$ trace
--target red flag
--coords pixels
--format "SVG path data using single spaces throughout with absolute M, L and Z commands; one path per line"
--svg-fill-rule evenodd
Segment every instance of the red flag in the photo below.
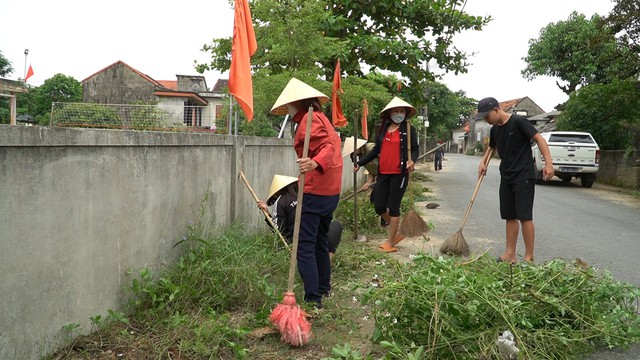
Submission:
M 333 125 L 337 127 L 343 127 L 347 125 L 347 120 L 343 113 L 339 95 L 343 92 L 341 88 L 340 65 L 340 61 L 338 59 L 334 73 L 333 81 L 332 96 L 332 117 Z
M 30 63 L 29 68 L 26 74 L 24 81 L 26 83 L 29 78 L 30 77 L 35 74 L 34 73 L 34 72 L 31 65 Z
M 249 122 L 253 119 L 253 94 L 250 58 L 257 49 L 257 44 L 251 18 L 248 0 L 235 0 L 234 28 L 233 35 L 231 57 L 231 62 L 228 85 L 230 92 L 236 99 L 243 110 Z
M 361 119 L 362 134 L 363 138 L 368 140 L 368 128 L 367 124 L 368 112 L 369 111 L 368 107 L 368 103 L 366 99 L 366 97 L 363 101 L 362 120 Z

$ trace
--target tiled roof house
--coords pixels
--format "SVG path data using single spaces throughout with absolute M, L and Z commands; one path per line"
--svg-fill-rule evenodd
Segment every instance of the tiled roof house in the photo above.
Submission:
M 209 91 L 204 76 L 198 75 L 176 75 L 177 80 L 156 80 L 120 60 L 83 79 L 83 102 L 106 104 L 153 104 L 170 113 L 177 119 L 187 126 L 209 127 L 222 115 L 224 108 L 223 102 L 224 92 Z

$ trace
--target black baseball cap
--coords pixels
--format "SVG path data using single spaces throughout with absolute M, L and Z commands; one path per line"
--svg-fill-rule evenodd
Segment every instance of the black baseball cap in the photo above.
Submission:
M 488 112 L 489 112 L 495 108 L 500 108 L 498 101 L 494 98 L 492 97 L 488 97 L 479 101 L 478 104 L 477 109 L 477 113 L 475 117 L 476 120 L 484 119 L 484 118 Z

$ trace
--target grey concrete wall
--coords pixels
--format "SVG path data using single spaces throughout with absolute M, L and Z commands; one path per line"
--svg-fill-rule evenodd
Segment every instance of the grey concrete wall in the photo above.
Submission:
M 597 176 L 597 182 L 634 189 L 640 189 L 640 151 L 635 151 L 628 153 L 625 151 L 608 150 L 606 151 L 601 151 L 601 159 L 599 169 Z
M 210 188 L 208 200 L 204 205 L 202 224 L 222 230 L 234 221 L 241 221 L 250 227 L 264 227 L 263 219 L 244 183 L 237 178 L 238 171 L 243 171 L 259 197 L 265 199 L 273 174 L 296 175 L 295 155 L 291 139 L 225 136 L 212 134 L 147 132 L 10 126 L 0 124 L 0 360 L 36 359 L 56 349 L 64 340 L 63 326 L 78 323 L 85 331 L 90 329 L 90 317 L 120 309 L 125 300 L 133 271 L 147 267 L 157 270 L 176 259 L 179 249 L 172 246 L 187 235 L 187 224 L 197 219 L 205 195 Z M 347 170 L 343 174 L 344 190 L 351 188 L 353 174 Z

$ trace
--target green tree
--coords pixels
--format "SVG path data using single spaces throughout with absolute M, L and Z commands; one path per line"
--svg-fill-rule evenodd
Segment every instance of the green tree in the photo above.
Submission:
M 586 131 L 592 134 L 602 149 L 611 150 L 627 149 L 630 145 L 640 150 L 640 99 L 637 95 L 640 91 L 640 86 L 637 81 L 630 80 L 616 81 L 609 84 L 594 84 L 583 87 L 570 95 L 565 111 L 558 117 L 557 124 L 557 130 Z
M 6 59 L 2 53 L 2 51 L 0 51 L 0 77 L 5 77 L 11 74 L 14 70 L 11 63 L 8 59 Z
M 348 74 L 363 75 L 361 64 L 365 64 L 371 70 L 380 69 L 397 73 L 408 80 L 409 84 L 417 84 L 420 80 L 432 77 L 425 64 L 433 63 L 443 70 L 458 73 L 467 71 L 466 54 L 453 46 L 452 36 L 456 33 L 471 29 L 480 31 L 491 19 L 470 15 L 464 12 L 465 0 L 418 0 L 412 1 L 380 0 L 373 2 L 361 0 L 328 0 L 326 4 L 327 20 L 320 25 L 327 36 L 343 39 L 347 42 L 349 51 L 346 57 L 340 56 L 344 69 Z M 327 75 L 333 63 L 324 63 Z
M 447 71 L 466 72 L 465 55 L 451 46 L 451 37 L 454 33 L 471 28 L 478 30 L 490 19 L 469 16 L 463 12 L 462 1 L 445 2 L 420 0 L 411 2 L 379 1 L 372 6 L 361 1 L 327 0 L 316 1 L 296 0 L 256 0 L 251 3 L 254 26 L 259 49 L 252 58 L 254 94 L 254 122 L 241 125 L 240 131 L 265 134 L 269 133 L 268 128 L 277 129 L 283 119 L 268 115 L 271 106 L 290 78 L 294 76 L 329 95 L 336 59 L 340 59 L 343 79 L 342 86 L 345 92 L 341 97 L 343 109 L 349 120 L 349 126 L 338 130 L 345 135 L 352 135 L 355 112 L 361 110 L 363 97 L 368 99 L 371 119 L 377 119 L 377 112 L 396 94 L 420 108 L 425 103 L 423 91 L 427 80 L 432 78 L 426 66 L 427 62 L 433 61 Z M 211 53 L 212 62 L 196 65 L 197 71 L 213 70 L 226 71 L 230 65 L 231 39 L 215 39 L 201 50 Z M 392 75 L 381 75 L 376 69 L 391 71 Z M 376 121 L 370 121 L 369 125 L 372 129 Z M 360 67 L 369 69 L 367 75 Z M 397 88 L 399 80 L 403 85 Z
M 606 25 L 611 28 L 614 34 L 619 35 L 619 41 L 630 46 L 633 52 L 640 53 L 640 3 L 636 0 L 614 0 L 616 4 L 609 15 L 606 18 Z
M 557 86 L 568 95 L 575 91 L 578 87 L 590 84 L 604 84 L 616 79 L 624 79 L 636 76 L 639 70 L 638 54 L 633 52 L 626 46 L 618 44 L 612 31 L 604 26 L 600 17 L 596 14 L 591 19 L 587 19 L 584 15 L 573 12 L 566 21 L 560 21 L 554 24 L 550 24 L 541 30 L 539 38 L 529 40 L 529 50 L 527 56 L 522 59 L 528 64 L 521 74 L 529 80 L 545 75 L 558 78 L 566 84 L 556 81 Z
M 46 80 L 39 87 L 30 88 L 29 93 L 23 94 L 18 94 L 17 102 L 18 101 L 21 113 L 27 113 L 33 116 L 41 125 L 49 125 L 51 108 L 53 102 L 82 102 L 82 86 L 80 82 L 71 77 L 61 74 L 57 74 Z

